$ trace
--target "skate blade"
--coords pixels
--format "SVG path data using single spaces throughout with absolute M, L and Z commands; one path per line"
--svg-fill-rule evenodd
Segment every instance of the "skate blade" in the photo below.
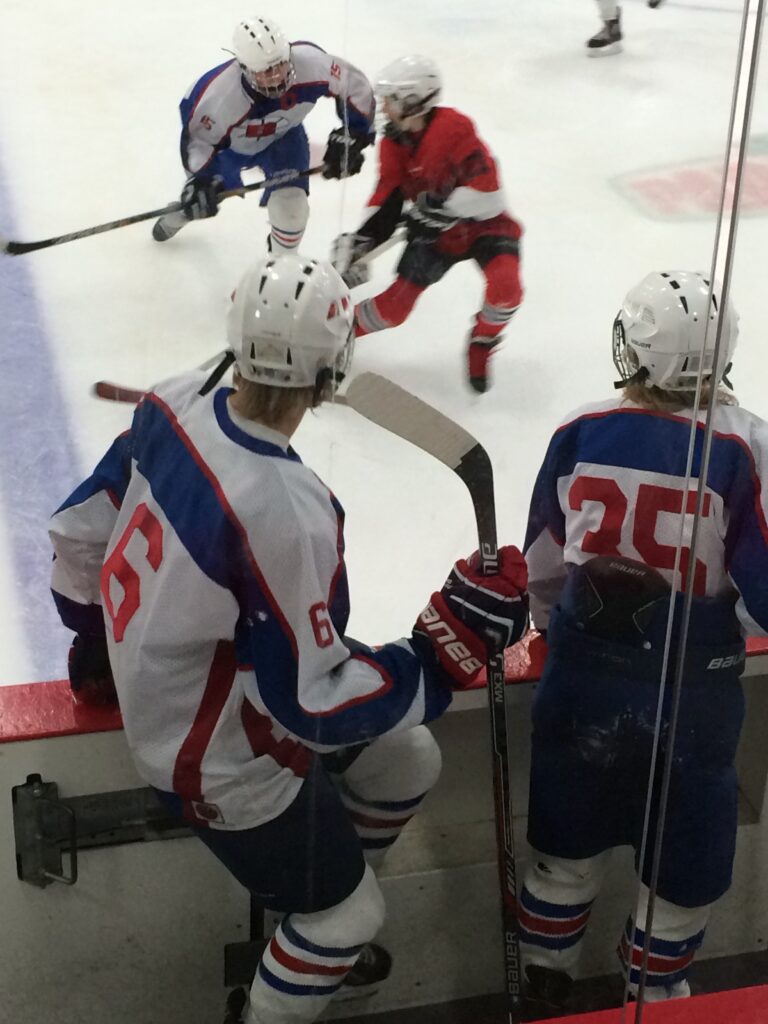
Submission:
M 616 42 L 604 47 L 598 48 L 588 48 L 587 51 L 588 56 L 592 58 L 602 57 L 614 55 L 621 53 L 623 49 L 621 42 Z

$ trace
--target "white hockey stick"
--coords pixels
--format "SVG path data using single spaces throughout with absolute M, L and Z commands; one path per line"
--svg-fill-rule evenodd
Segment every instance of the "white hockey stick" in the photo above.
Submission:
M 364 373 L 353 379 L 345 394 L 346 404 L 368 419 L 419 447 L 452 469 L 466 485 L 474 507 L 482 569 L 485 576 L 498 573 L 498 556 L 492 467 L 486 451 L 474 437 L 439 411 L 389 380 L 374 373 Z M 517 888 L 506 726 L 504 653 L 488 658 L 487 681 L 492 737 L 496 836 L 502 903 L 505 979 L 509 1023 L 516 1024 L 521 1019 L 522 1003 L 520 954 L 517 915 Z
M 363 264 L 367 264 L 371 262 L 379 256 L 397 244 L 405 240 L 407 233 L 405 228 L 399 228 L 387 239 L 355 261 L 355 263 Z

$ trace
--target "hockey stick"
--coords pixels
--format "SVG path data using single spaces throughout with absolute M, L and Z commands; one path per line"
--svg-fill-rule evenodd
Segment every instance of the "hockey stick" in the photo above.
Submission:
M 145 390 L 128 387 L 101 379 L 92 385 L 92 393 L 99 398 L 110 401 L 132 404 L 138 404 L 146 394 Z M 195 370 L 204 370 L 209 369 L 219 364 L 228 350 L 223 350 L 197 366 Z
M 13 256 L 27 253 L 120 228 L 139 222 L 177 212 L 182 209 L 182 203 L 174 202 L 160 209 L 149 211 L 70 233 L 35 242 L 21 242 L 9 240 L 0 234 L 0 251 Z M 290 182 L 299 178 L 319 174 L 324 168 L 324 164 L 306 170 L 288 171 L 258 182 L 218 193 L 218 201 L 236 196 L 242 197 L 247 193 Z
M 456 473 L 467 487 L 474 507 L 483 575 L 492 575 L 498 572 L 498 556 L 492 466 L 485 450 L 473 436 L 443 414 L 389 380 L 374 373 L 363 373 L 352 381 L 346 393 L 347 404 L 368 419 L 417 446 L 443 463 Z M 487 659 L 487 680 L 492 739 L 496 837 L 502 903 L 505 979 L 509 1024 L 516 1024 L 521 1019 L 522 1003 L 520 950 L 517 916 L 517 888 L 506 725 L 504 658 L 501 653 Z

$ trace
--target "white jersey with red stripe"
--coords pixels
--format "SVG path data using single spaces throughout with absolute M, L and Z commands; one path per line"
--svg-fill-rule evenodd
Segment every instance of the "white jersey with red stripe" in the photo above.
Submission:
M 130 431 L 118 438 L 92 474 L 53 516 L 50 530 L 56 553 L 52 586 L 64 623 L 79 633 L 105 630 L 127 738 L 140 775 L 152 786 L 181 795 L 186 811 L 218 828 L 250 828 L 278 816 L 297 794 L 313 751 L 330 751 L 437 718 L 451 700 L 448 687 L 425 668 L 407 639 L 374 650 L 357 644 L 353 654 L 343 639 L 349 611 L 341 506 L 325 485 L 300 460 L 285 437 L 237 415 L 230 407 L 228 387 L 199 396 L 204 375 L 196 372 L 161 383 L 138 405 Z
M 686 469 L 692 420 L 691 411 L 656 412 L 620 399 L 584 406 L 569 416 L 554 434 L 537 479 L 531 503 L 525 547 L 533 618 L 539 629 L 547 628 L 551 606 L 556 602 L 570 565 L 583 563 L 595 555 L 619 555 L 641 561 L 659 571 L 672 583 L 678 539 L 682 538 L 681 574 L 686 579 L 702 454 L 705 410 L 699 411 L 691 480 L 686 484 Z M 713 411 L 713 436 L 697 546 L 693 591 L 699 596 L 716 597 L 738 592 L 737 614 L 746 635 L 768 635 L 768 423 L 737 406 L 718 404 Z
M 372 87 L 364 74 L 350 63 L 308 42 L 295 42 L 290 48 L 295 77 L 289 90 L 280 98 L 268 98 L 257 92 L 244 78 L 237 61 L 231 60 L 207 72 L 192 84 L 180 105 L 182 124 L 181 151 L 183 163 L 189 174 L 215 174 L 217 154 L 224 148 L 242 155 L 245 161 L 259 153 L 302 123 L 321 97 L 333 97 L 337 102 L 339 114 L 352 132 L 371 135 L 375 108 Z

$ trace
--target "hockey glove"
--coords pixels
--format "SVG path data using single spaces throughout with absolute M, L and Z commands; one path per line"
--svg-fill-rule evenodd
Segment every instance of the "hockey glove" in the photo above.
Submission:
M 347 287 L 352 288 L 368 282 L 370 278 L 370 271 L 367 264 L 358 262 L 361 258 L 372 249 L 374 243 L 370 237 L 353 233 L 345 233 L 337 236 L 332 245 L 331 263 L 340 275 Z
M 455 564 L 441 591 L 434 593 L 429 604 L 419 617 L 413 631 L 413 636 L 420 654 L 424 651 L 426 639 L 439 665 L 449 676 L 454 687 L 460 689 L 472 682 L 489 657 L 499 653 L 522 637 L 528 627 L 527 566 L 517 547 L 507 546 L 499 549 L 499 574 L 485 577 L 481 572 L 479 557 L 476 552 L 469 560 L 462 559 Z
M 219 206 L 218 195 L 221 189 L 222 179 L 218 177 L 210 178 L 200 178 L 192 177 L 186 183 L 182 191 L 180 199 L 183 212 L 189 220 L 205 219 L 217 215 Z
M 405 216 L 408 241 L 421 240 L 430 241 L 435 239 L 443 232 L 457 224 L 460 218 L 444 210 L 444 200 L 427 193 L 422 193 L 407 212 Z
M 68 655 L 68 671 L 71 689 L 76 702 L 88 705 L 102 705 L 117 704 L 117 697 L 111 667 L 109 661 L 106 636 L 79 633 L 74 639 Z
M 324 164 L 323 177 L 327 179 L 342 179 L 359 173 L 363 166 L 364 161 L 363 150 L 372 142 L 372 136 L 350 132 L 343 128 L 338 128 L 331 131 L 329 135 L 323 160 Z

